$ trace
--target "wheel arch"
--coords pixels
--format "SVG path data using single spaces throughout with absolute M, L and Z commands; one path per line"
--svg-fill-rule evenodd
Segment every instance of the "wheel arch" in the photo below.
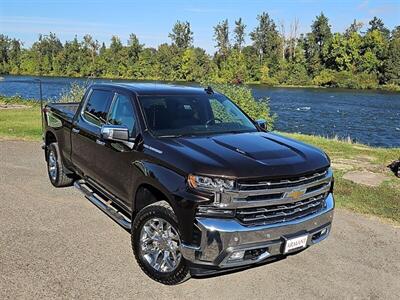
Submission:
M 55 134 L 52 131 L 48 130 L 47 130 L 44 136 L 44 148 L 43 146 L 45 157 L 46 162 L 48 158 L 47 157 L 48 149 L 50 144 L 55 143 L 57 142 L 57 138 Z
M 47 146 L 51 144 L 52 143 L 57 142 L 57 138 L 55 134 L 51 131 L 47 131 L 45 135 L 45 145 Z
M 166 192 L 160 190 L 160 189 L 149 183 L 141 183 L 137 188 L 134 196 L 133 203 L 133 210 L 132 208 L 133 219 L 139 211 L 148 206 L 157 202 L 166 201 L 171 207 L 174 210 L 173 206 Z

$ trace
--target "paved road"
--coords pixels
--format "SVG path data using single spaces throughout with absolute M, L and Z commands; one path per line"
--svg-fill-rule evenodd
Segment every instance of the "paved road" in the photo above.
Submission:
M 131 252 L 129 234 L 91 204 L 75 188 L 54 189 L 47 179 L 39 143 L 0 141 L 0 299 L 31 298 L 77 298 L 86 299 L 95 298 L 164 299 L 182 298 L 189 299 L 218 298 L 237 299 L 270 298 L 299 299 L 322 298 L 365 298 L 400 299 L 400 229 L 376 220 L 341 210 L 336 211 L 333 233 L 328 240 L 297 255 L 275 263 L 227 275 L 204 279 L 192 279 L 180 285 L 171 287 L 161 285 L 147 278 L 138 267 Z

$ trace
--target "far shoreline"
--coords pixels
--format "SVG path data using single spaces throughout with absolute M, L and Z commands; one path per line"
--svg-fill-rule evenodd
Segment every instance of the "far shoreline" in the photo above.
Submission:
M 96 77 L 74 76 L 59 76 L 53 75 L 23 74 L 0 74 L 0 84 L 7 81 L 5 77 L 39 77 L 48 78 L 71 79 L 76 79 L 88 81 L 95 80 L 123 81 L 134 82 L 134 81 L 141 82 L 152 82 L 175 83 L 187 83 L 190 85 L 196 84 L 201 86 L 202 85 L 217 83 L 221 83 L 221 82 L 211 82 L 203 83 L 194 81 L 176 80 L 172 81 L 168 80 L 164 80 L 151 78 L 147 79 L 140 79 L 121 77 Z M 363 89 L 355 88 L 347 88 L 332 86 L 304 85 L 289 85 L 283 84 L 273 85 L 269 85 L 259 81 L 248 81 L 250 82 L 236 83 L 222 82 L 224 84 L 241 84 L 249 86 L 262 86 L 266 88 L 273 88 L 304 89 L 316 89 L 331 90 L 366 91 L 392 93 L 400 93 L 400 86 L 394 85 L 378 85 L 377 88 L 367 88 Z

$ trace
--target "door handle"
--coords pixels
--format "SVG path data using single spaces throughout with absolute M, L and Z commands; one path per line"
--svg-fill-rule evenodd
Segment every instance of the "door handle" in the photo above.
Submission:
M 106 143 L 98 139 L 96 139 L 96 143 L 99 145 L 104 146 L 105 144 Z
M 75 133 L 79 133 L 80 131 L 80 129 L 76 128 L 72 128 L 72 132 Z

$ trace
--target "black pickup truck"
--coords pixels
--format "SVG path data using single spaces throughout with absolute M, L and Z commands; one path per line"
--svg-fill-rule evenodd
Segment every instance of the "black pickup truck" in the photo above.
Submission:
M 148 276 L 164 284 L 177 284 L 192 275 L 207 275 L 275 260 L 298 252 L 325 239 L 330 232 L 334 209 L 333 178 L 329 157 L 319 149 L 268 131 L 264 120 L 254 121 L 225 96 L 211 89 L 155 84 L 94 84 L 87 91 L 80 103 L 51 103 L 44 107 L 44 148 L 50 182 L 57 187 L 74 185 L 82 191 L 87 198 L 124 228 L 131 233 L 133 251 L 139 265 Z

